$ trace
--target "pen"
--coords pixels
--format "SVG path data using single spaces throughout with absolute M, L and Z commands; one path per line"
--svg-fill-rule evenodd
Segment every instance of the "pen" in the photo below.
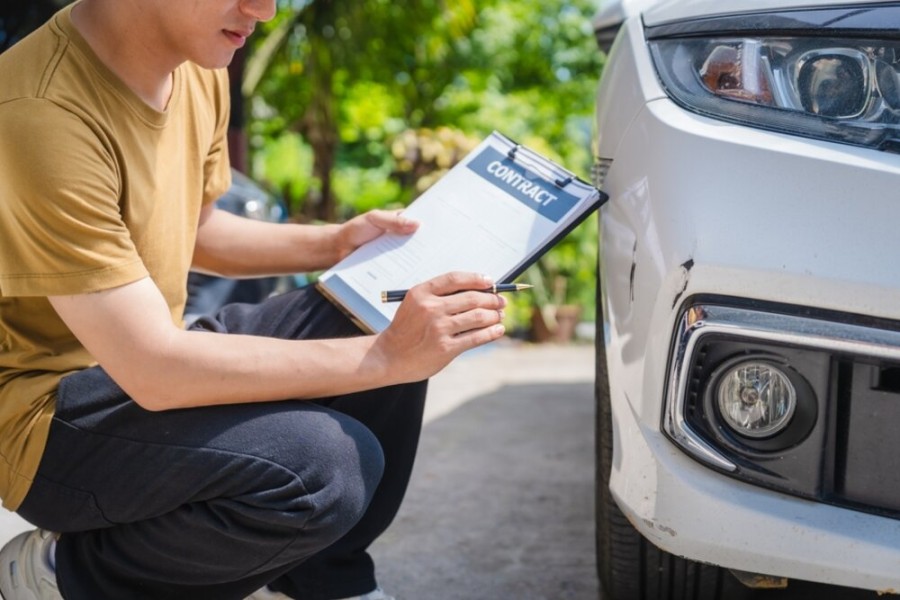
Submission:
M 509 284 L 496 284 L 488 288 L 470 291 L 476 291 L 490 293 L 514 292 L 532 288 L 532 285 L 526 284 L 511 283 Z M 381 298 L 382 302 L 395 302 L 403 300 L 408 290 L 390 290 L 381 292 Z

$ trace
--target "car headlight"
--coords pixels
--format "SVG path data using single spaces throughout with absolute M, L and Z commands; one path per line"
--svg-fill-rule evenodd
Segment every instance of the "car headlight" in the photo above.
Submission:
M 650 49 L 661 80 L 670 97 L 687 109 L 712 117 L 787 133 L 870 147 L 900 153 L 900 42 L 818 37 L 705 36 L 699 37 L 650 40 Z

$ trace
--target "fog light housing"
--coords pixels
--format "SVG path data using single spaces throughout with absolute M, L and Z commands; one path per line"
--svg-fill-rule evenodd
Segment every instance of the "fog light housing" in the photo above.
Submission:
M 715 395 L 716 405 L 723 421 L 730 429 L 739 435 L 755 439 L 769 437 L 785 430 L 789 425 L 797 407 L 797 390 L 785 371 L 772 363 L 756 359 L 742 361 L 726 366 L 717 381 Z

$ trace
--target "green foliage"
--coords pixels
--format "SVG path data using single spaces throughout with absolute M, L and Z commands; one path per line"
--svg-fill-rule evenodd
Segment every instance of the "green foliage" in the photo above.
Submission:
M 297 177 L 298 172 L 310 173 L 313 159 L 311 149 L 297 133 L 286 131 L 276 137 L 272 136 L 253 156 L 253 171 L 266 173 L 265 180 L 273 187 L 279 191 L 287 203 L 290 212 L 297 212 L 297 205 L 315 183 L 308 177 Z
M 586 179 L 590 169 L 590 121 L 595 87 L 602 68 L 602 54 L 597 50 L 589 23 L 596 3 L 585 0 L 411 0 L 402 3 L 386 0 L 337 3 L 326 0 L 279 0 L 279 14 L 256 40 L 247 65 L 244 92 L 251 97 L 250 131 L 253 176 L 285 192 L 296 218 L 343 218 L 379 206 L 402 206 L 410 201 L 476 142 L 495 129 L 552 157 Z M 540 283 L 547 293 L 518 295 L 511 312 L 514 326 L 527 321 L 528 306 L 514 306 L 531 298 L 541 302 L 593 304 L 597 235 L 596 218 L 592 218 L 556 247 L 527 277 Z M 566 281 L 564 290 L 555 282 Z
M 335 171 L 335 191 L 338 197 L 347 199 L 342 205 L 345 218 L 377 208 L 401 208 L 404 203 L 402 202 L 403 192 L 399 183 L 390 177 L 390 171 L 386 169 L 363 168 L 351 165 L 341 165 Z

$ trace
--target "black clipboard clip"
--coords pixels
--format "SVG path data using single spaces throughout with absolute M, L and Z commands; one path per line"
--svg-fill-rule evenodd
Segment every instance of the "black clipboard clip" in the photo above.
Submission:
M 514 162 L 518 162 L 550 181 L 558 188 L 564 188 L 577 179 L 577 176 L 569 171 L 553 163 L 541 155 L 520 144 L 498 133 L 499 136 L 511 145 L 506 155 L 508 159 Z

